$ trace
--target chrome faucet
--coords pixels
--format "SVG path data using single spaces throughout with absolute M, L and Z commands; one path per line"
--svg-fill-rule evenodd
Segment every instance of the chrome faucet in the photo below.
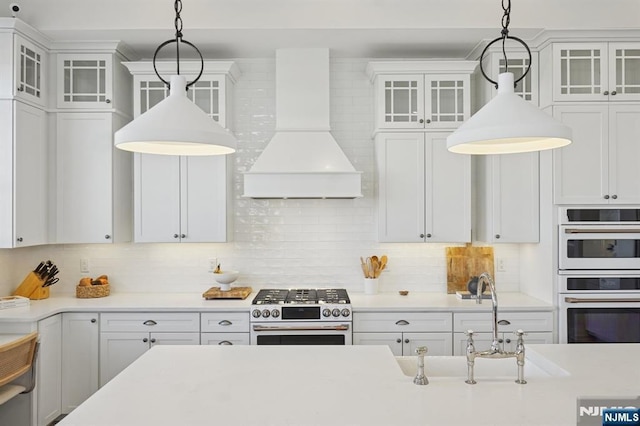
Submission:
M 487 284 L 491 293 L 492 307 L 492 341 L 490 349 L 486 351 L 476 351 L 473 339 L 473 330 L 467 330 L 467 345 L 466 352 L 468 372 L 466 384 L 474 384 L 478 383 L 474 379 L 474 372 L 475 358 L 490 358 L 494 359 L 511 358 L 516 358 L 518 369 L 518 377 L 515 383 L 522 384 L 527 383 L 524 377 L 524 368 L 525 350 L 523 336 L 525 333 L 521 330 L 517 330 L 515 333 L 518 338 L 515 352 L 503 351 L 500 340 L 498 337 L 498 323 L 497 316 L 498 304 L 497 295 L 494 282 L 490 275 L 485 272 L 478 277 L 477 286 L 475 297 L 478 304 L 482 304 L 482 294 Z

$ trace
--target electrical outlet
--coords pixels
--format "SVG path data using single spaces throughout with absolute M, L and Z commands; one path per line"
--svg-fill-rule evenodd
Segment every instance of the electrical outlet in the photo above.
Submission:
M 83 273 L 89 273 L 90 269 L 89 264 L 89 259 L 85 258 L 81 258 L 80 261 L 80 272 Z
M 497 262 L 496 268 L 498 272 L 505 272 L 506 270 L 505 262 L 503 258 L 498 258 L 496 264 Z
M 210 258 L 209 261 L 209 272 L 214 272 L 217 266 L 217 258 Z

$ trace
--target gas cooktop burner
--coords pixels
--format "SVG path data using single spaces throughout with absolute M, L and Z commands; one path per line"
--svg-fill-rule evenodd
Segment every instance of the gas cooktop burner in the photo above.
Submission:
M 261 289 L 251 303 L 254 305 L 275 304 L 349 304 L 350 300 L 345 289 L 293 289 L 289 290 L 283 289 Z

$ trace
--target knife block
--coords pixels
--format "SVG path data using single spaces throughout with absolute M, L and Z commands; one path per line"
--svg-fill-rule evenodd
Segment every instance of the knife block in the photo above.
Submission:
M 27 297 L 32 300 L 39 300 L 48 298 L 50 295 L 50 288 L 41 286 L 45 283 L 35 272 L 30 272 L 14 292 L 13 295 Z

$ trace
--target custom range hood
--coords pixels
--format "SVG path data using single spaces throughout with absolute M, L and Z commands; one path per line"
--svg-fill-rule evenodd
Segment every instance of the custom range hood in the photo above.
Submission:
M 330 133 L 329 100 L 329 49 L 323 48 L 307 49 L 277 49 L 276 54 L 276 133 L 250 170 L 244 174 L 244 198 L 361 198 L 361 173 L 355 170 Z

